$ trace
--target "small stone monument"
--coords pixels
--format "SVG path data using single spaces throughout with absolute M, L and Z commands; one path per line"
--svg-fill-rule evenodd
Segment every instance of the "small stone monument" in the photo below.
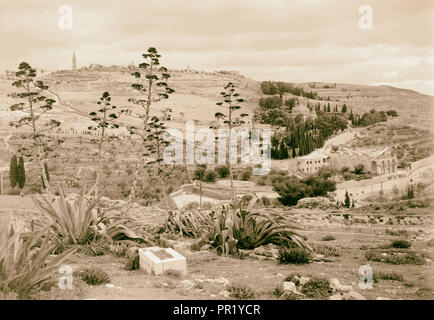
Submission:
M 187 273 L 187 267 L 186 258 L 171 248 L 150 247 L 148 248 L 143 248 L 139 249 L 139 264 L 141 269 L 148 273 L 152 273 L 157 275 L 169 270 L 174 270 L 183 273 Z

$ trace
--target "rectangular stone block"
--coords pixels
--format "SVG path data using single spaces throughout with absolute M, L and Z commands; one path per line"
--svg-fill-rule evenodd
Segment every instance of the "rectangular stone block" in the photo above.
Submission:
M 179 271 L 186 274 L 187 268 L 186 258 L 171 248 L 150 247 L 148 248 L 143 248 L 139 249 L 139 264 L 141 269 L 148 273 L 152 273 L 157 275 L 169 270 L 174 270 Z

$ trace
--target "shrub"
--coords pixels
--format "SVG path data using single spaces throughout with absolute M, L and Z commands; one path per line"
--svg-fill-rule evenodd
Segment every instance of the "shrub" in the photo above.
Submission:
M 280 298 L 283 294 L 284 292 L 281 287 L 282 286 L 279 286 L 275 288 L 272 293 L 276 298 Z
M 423 288 L 419 288 L 415 293 L 418 298 L 421 299 L 433 300 L 434 299 L 434 295 L 432 289 L 428 287 L 421 287 Z
M 354 170 L 354 173 L 357 174 L 363 174 L 364 172 L 364 165 L 362 164 L 360 164 L 356 166 Z
M 255 297 L 255 293 L 253 290 L 246 286 L 242 284 L 233 284 L 228 288 L 228 292 L 229 292 L 231 298 L 238 300 L 245 300 L 254 299 Z
M 215 169 L 215 170 L 220 178 L 224 178 L 228 177 L 230 172 L 229 171 L 229 167 L 227 166 L 217 166 Z
M 365 258 L 371 261 L 380 262 L 397 265 L 404 264 L 422 265 L 425 264 L 425 258 L 421 255 L 414 252 L 408 251 L 401 252 L 394 250 L 389 250 L 383 251 L 370 250 L 365 253 Z M 386 252 L 386 255 L 381 254 Z
M 265 186 L 267 184 L 268 180 L 266 176 L 263 176 L 259 178 L 257 182 L 257 185 L 260 186 Z
M 77 249 L 77 252 L 82 253 L 89 256 L 101 256 L 110 253 L 109 244 L 100 240 L 102 241 L 96 241 L 85 244 L 81 246 Z
M 324 237 L 323 236 L 322 241 L 332 241 L 337 239 L 333 236 L 329 235 L 328 235 Z
M 285 292 L 281 297 L 282 299 L 287 300 L 298 300 L 302 298 L 302 296 L 298 294 L 296 294 L 292 292 Z
M 215 172 L 210 170 L 207 170 L 205 173 L 204 180 L 207 182 L 215 182 L 216 180 L 216 176 L 217 176 Z
M 139 255 L 133 257 L 129 257 L 126 264 L 125 265 L 125 269 L 128 270 L 136 270 L 140 269 L 140 264 Z
M 244 171 L 241 176 L 241 180 L 244 181 L 249 181 L 251 177 L 251 172 L 249 171 Z
M 287 282 L 292 282 L 296 285 L 299 285 L 299 280 L 301 277 L 301 275 L 297 273 L 292 273 L 286 277 L 284 281 Z
M 327 257 L 327 256 L 331 256 L 336 257 L 340 256 L 340 250 L 336 248 L 325 245 L 322 245 L 315 247 L 315 249 L 314 249 L 316 253 L 321 254 Z
M 405 240 L 394 240 L 390 245 L 390 247 L 395 248 L 402 248 L 406 249 L 411 247 L 411 243 L 409 241 Z
M 261 198 L 262 203 L 264 207 L 267 207 L 271 205 L 271 203 L 270 199 L 264 196 Z
M 108 283 L 110 282 L 110 278 L 106 272 L 100 269 L 95 267 L 90 267 L 92 268 L 87 268 L 79 271 L 74 274 L 89 285 L 99 285 L 103 284 Z
M 387 229 L 386 228 L 385 233 L 392 236 L 407 236 L 408 234 L 407 230 L 395 230 L 397 231 Z
M 280 264 L 306 264 L 311 262 L 312 258 L 311 253 L 304 249 L 300 248 L 283 248 L 283 247 L 279 249 L 278 256 L 278 260 Z
M 296 205 L 299 199 L 307 197 L 312 197 L 327 196 L 327 193 L 336 190 L 336 182 L 317 176 L 311 176 L 305 179 L 300 179 L 293 177 L 289 177 L 287 176 L 282 178 L 273 180 L 273 187 L 276 192 L 280 194 L 279 201 L 284 205 L 291 206 Z
M 181 272 L 177 270 L 168 270 L 164 272 L 165 275 L 172 278 L 176 279 L 180 279 L 181 277 Z
M 302 286 L 301 292 L 307 296 L 308 298 L 315 299 L 326 299 L 332 295 L 333 294 L 333 290 L 330 285 L 328 279 L 320 277 L 312 277 L 311 279 Z
M 344 180 L 346 181 L 350 180 L 354 180 L 355 178 L 355 174 L 354 174 L 350 172 L 345 172 L 343 175 Z
M 374 275 L 374 281 L 378 279 L 384 280 L 388 280 L 404 282 L 404 278 L 402 275 L 395 272 L 375 272 Z
M 198 209 L 200 205 L 201 204 L 197 201 L 193 201 L 191 202 L 190 202 L 186 205 L 183 207 L 187 210 Z

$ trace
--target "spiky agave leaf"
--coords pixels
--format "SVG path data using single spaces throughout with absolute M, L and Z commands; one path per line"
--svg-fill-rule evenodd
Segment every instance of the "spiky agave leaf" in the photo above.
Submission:
M 54 273 L 55 273 L 62 262 L 69 257 L 70 257 L 74 250 L 69 250 L 51 260 L 49 256 L 55 247 L 49 240 L 46 233 L 40 232 L 36 232 L 29 236 L 28 234 L 24 238 L 25 231 L 23 227 L 17 226 L 9 222 L 1 228 L 0 239 L 0 289 L 6 297 L 9 292 L 15 292 L 21 298 L 26 298 L 34 290 L 37 285 L 46 280 Z M 42 238 L 42 244 L 40 244 Z

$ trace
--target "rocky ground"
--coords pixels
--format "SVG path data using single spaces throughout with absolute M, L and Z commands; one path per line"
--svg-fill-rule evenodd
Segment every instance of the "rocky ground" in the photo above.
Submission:
M 429 208 L 419 212 L 420 219 L 412 220 L 408 217 L 398 219 L 394 216 L 383 212 L 382 216 L 395 219 L 392 223 L 379 223 L 379 219 L 372 220 L 372 213 L 368 208 L 364 211 L 360 209 L 346 210 L 345 211 L 298 208 L 290 210 L 272 209 L 278 210 L 301 228 L 300 233 L 306 237 L 310 246 L 315 250 L 312 263 L 297 265 L 291 264 L 283 265 L 276 262 L 277 249 L 272 246 L 260 247 L 252 251 L 245 251 L 241 258 L 223 257 L 207 250 L 193 252 L 189 249 L 193 239 L 181 238 L 167 242 L 186 257 L 188 271 L 185 275 L 175 272 L 171 272 L 161 275 L 149 275 L 140 270 L 129 271 L 124 268 L 128 259 L 111 254 L 93 256 L 77 253 L 65 263 L 75 271 L 92 266 L 104 270 L 109 276 L 109 283 L 97 286 L 89 286 L 77 278 L 74 279 L 72 290 L 61 290 L 55 285 L 48 291 L 42 291 L 34 298 L 41 299 L 236 299 L 332 299 L 336 300 L 357 299 L 433 299 L 434 279 L 432 260 L 434 256 L 433 230 L 433 216 Z M 136 220 L 149 224 L 157 224 L 163 222 L 166 215 L 164 209 L 136 207 L 132 213 Z M 388 258 L 407 254 L 409 251 L 423 258 L 422 264 L 394 264 L 386 263 Z M 363 277 L 359 269 L 368 265 L 372 270 L 375 281 L 372 285 L 372 289 L 359 287 L 359 280 Z M 387 246 L 391 241 L 405 238 L 410 241 L 412 248 L 391 250 Z M 368 252 L 374 252 L 381 258 L 376 261 L 367 260 Z M 15 213 L 25 219 L 36 212 L 24 214 L 18 207 Z M 322 287 L 324 279 L 328 280 L 329 285 Z M 19 199 L 14 198 L 7 201 L 16 203 Z M 1 213 L 5 213 L 3 200 Z M 20 201 L 25 206 L 25 201 Z

